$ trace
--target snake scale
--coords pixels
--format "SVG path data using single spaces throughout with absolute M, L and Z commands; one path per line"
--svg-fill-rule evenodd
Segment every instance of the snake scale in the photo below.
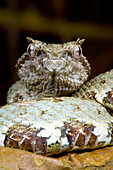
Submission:
M 48 155 L 57 154 L 61 152 L 79 149 L 79 150 L 89 148 L 87 149 L 97 148 L 109 145 L 113 145 L 113 119 L 109 112 L 112 113 L 113 105 L 113 69 L 107 72 L 99 75 L 90 81 L 87 81 L 91 71 L 90 65 L 87 60 L 82 51 L 81 44 L 85 41 L 78 39 L 75 41 L 62 44 L 47 44 L 40 41 L 27 38 L 30 43 L 28 46 L 27 51 L 18 60 L 16 66 L 17 72 L 20 80 L 18 81 L 10 87 L 7 97 L 7 105 L 1 106 L 0 111 L 0 146 L 14 147 L 44 155 Z

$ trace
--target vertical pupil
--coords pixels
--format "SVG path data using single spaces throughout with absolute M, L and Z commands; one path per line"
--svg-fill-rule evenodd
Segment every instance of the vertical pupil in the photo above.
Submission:
M 31 44 L 28 48 L 27 50 L 30 55 L 31 51 L 35 51 L 33 50 L 35 49 L 33 45 Z
M 31 48 L 29 46 L 28 51 L 28 53 L 31 54 Z
M 31 57 L 34 57 L 35 55 L 35 47 L 31 44 L 28 48 L 28 50 L 27 50 Z
M 74 50 L 74 56 L 77 58 L 79 58 L 80 54 L 81 56 L 82 51 L 80 47 L 78 46 L 76 46 Z
M 78 50 L 79 56 L 81 53 L 81 51 L 79 47 Z

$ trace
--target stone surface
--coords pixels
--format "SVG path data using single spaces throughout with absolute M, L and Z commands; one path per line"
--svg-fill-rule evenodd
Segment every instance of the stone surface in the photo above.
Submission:
M 97 169 L 101 170 L 110 169 L 108 170 L 113 169 L 113 147 L 107 147 L 102 149 L 94 150 L 89 152 L 87 151 L 80 153 L 68 153 L 65 155 L 59 155 L 59 157 L 55 158 L 38 155 L 33 153 L 15 149 L 10 148 L 0 147 L 0 170 L 43 170 L 54 170 L 52 169 L 59 170 L 74 170 L 78 169 L 93 170 Z

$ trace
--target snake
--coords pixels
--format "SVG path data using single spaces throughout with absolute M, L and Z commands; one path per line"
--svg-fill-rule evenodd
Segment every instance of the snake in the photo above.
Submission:
M 88 80 L 91 73 L 91 68 L 89 62 L 83 54 L 81 46 L 84 40 L 79 38 L 75 41 L 68 42 L 63 44 L 48 44 L 44 42 L 27 37 L 29 44 L 25 53 L 17 60 L 16 69 L 19 79 L 19 80 L 10 87 L 7 96 L 7 104 L 0 107 L 0 146 L 17 148 L 18 149 L 25 150 L 39 154 L 48 156 L 49 155 L 58 154 L 62 152 L 69 152 L 75 150 L 94 149 L 110 145 L 113 146 L 113 119 L 112 115 L 113 105 L 113 69 L 97 76 L 90 80 Z

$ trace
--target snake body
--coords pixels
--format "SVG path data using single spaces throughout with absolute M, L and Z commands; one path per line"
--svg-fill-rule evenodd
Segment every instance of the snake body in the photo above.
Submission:
M 105 73 L 103 73 L 99 75 L 82 85 L 82 87 L 77 91 L 73 94 L 73 96 L 81 98 L 86 98 L 93 99 L 98 102 L 102 104 L 104 106 L 113 110 L 113 69 L 109 71 L 108 71 Z
M 10 103 L 0 108 L 0 145 L 3 146 L 18 148 L 34 152 L 39 154 L 48 155 L 57 154 L 61 152 L 75 150 L 77 149 L 96 148 L 109 145 L 113 145 L 113 124 L 112 126 L 113 118 L 109 113 L 105 106 L 112 110 L 113 108 L 113 99 L 112 95 L 113 87 L 113 70 L 107 72 L 96 77 L 88 82 L 86 82 L 90 73 L 90 67 L 87 59 L 83 56 L 81 46 L 83 40 L 78 39 L 76 42 L 72 42 L 61 45 L 57 44 L 48 45 L 39 41 L 29 38 L 30 44 L 28 47 L 27 51 L 18 61 L 16 67 L 20 80 L 15 83 L 9 90 L 7 98 L 7 102 Z M 67 96 L 73 94 L 73 97 Z
M 23 149 L 37 153 L 42 154 L 48 155 L 55 154 L 65 151 L 69 151 L 77 149 L 94 148 L 113 144 L 112 130 L 112 126 L 111 117 L 103 106 L 98 103 L 94 101 L 79 99 L 79 100 L 73 97 L 63 97 L 59 98 L 47 98 L 43 100 L 30 100 L 26 102 L 22 103 L 15 103 L 1 107 L 0 114 L 2 116 L 0 129 L 1 133 L 1 138 L 0 142 L 2 146 L 6 145 L 5 146 Z

